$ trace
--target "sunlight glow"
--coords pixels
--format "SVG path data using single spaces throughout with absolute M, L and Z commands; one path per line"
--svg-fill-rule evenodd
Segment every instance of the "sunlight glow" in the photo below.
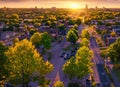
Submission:
M 78 9 L 79 7 L 79 5 L 75 3 L 73 3 L 72 5 L 71 3 L 71 8 L 74 9 Z

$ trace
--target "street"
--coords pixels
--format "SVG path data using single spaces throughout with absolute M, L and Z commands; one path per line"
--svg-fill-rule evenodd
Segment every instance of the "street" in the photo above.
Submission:
M 98 82 L 96 83 L 100 83 L 100 87 L 110 87 L 110 80 L 105 71 L 103 65 L 103 63 L 100 57 L 100 51 L 98 46 L 95 40 L 96 39 L 90 38 L 90 48 L 93 50 L 94 54 L 94 59 L 93 57 L 95 65 L 97 69 L 97 70 L 93 72 L 98 75 L 95 76 L 98 76 L 94 78 L 96 78 Z
M 68 43 L 65 39 L 60 43 L 58 44 L 57 42 L 56 45 L 54 45 L 50 51 L 52 52 L 53 56 L 50 62 L 54 65 L 54 70 L 45 77 L 49 79 L 52 81 L 49 87 L 52 87 L 55 82 L 55 81 L 59 80 L 63 82 L 64 82 L 65 87 L 68 87 L 66 86 L 69 80 L 67 77 L 66 79 L 66 77 L 62 70 L 63 64 L 68 60 L 63 60 L 65 59 L 59 56 L 62 54 L 62 51 L 63 53 L 62 48 L 63 48 L 69 45 L 69 41 Z

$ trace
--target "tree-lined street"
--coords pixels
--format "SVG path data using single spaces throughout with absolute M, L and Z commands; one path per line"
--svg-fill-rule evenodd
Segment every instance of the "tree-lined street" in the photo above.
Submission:
M 94 38 L 91 38 L 90 41 L 90 47 L 93 51 L 94 52 L 94 56 L 93 60 L 95 64 L 95 68 L 94 73 L 94 75 L 95 73 L 94 78 L 97 78 L 95 79 L 97 83 L 99 83 L 101 87 L 110 87 L 110 80 L 107 74 L 106 73 L 105 69 L 104 71 L 103 63 L 100 57 L 100 53 L 99 48 Z

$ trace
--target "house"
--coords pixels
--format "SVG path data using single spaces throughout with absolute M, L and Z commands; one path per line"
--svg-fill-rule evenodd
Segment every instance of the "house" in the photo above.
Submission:
M 117 40 L 117 37 L 108 37 L 107 40 L 107 45 L 109 45 L 113 43 Z
M 1 22 L 0 25 L 0 29 L 3 29 L 5 26 L 5 24 Z
M 9 31 L 8 31 L 1 33 L 0 39 L 2 40 L 6 40 L 16 36 L 18 33 Z
M 113 32 L 116 32 L 117 35 L 120 36 L 120 25 L 113 26 L 113 30 L 112 28 Z

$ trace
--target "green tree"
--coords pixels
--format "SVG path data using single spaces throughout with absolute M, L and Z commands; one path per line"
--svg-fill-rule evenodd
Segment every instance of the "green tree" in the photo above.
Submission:
M 40 78 L 44 77 L 47 74 L 53 70 L 53 65 L 48 62 L 44 62 L 43 58 L 41 56 L 37 51 L 33 45 L 32 44 L 32 43 L 25 39 L 21 41 L 16 43 L 15 46 L 10 47 L 8 51 L 6 53 L 7 58 L 8 58 L 7 69 L 10 73 L 9 81 L 14 84 L 17 85 L 15 84 L 20 84 L 22 83 L 24 87 L 28 87 L 27 86 L 30 80 L 30 77 L 34 77 L 36 76 Z M 34 72 L 34 76 L 33 74 Z
M 53 86 L 54 87 L 64 87 L 64 86 L 63 82 L 58 81 L 57 80 Z
M 37 47 L 41 45 L 41 43 L 40 43 L 42 39 L 41 34 L 37 32 L 35 33 L 34 33 L 30 39 L 30 40 L 34 46 L 35 45 Z
M 88 47 L 90 43 L 88 39 L 84 38 L 83 38 L 80 44 L 80 46 L 87 46 Z
M 90 37 L 90 33 L 89 35 L 88 29 L 84 29 L 83 31 L 82 29 L 81 36 L 82 38 L 86 38 L 89 39 Z
M 15 38 L 13 41 L 13 45 L 15 45 L 16 42 L 19 42 L 19 38 Z
M 79 18 L 76 19 L 76 24 L 79 25 L 81 24 L 81 19 Z
M 73 28 L 77 30 L 78 29 L 78 25 L 76 23 Z
M 80 47 L 77 52 L 76 55 L 76 59 L 73 57 L 63 65 L 63 72 L 68 75 L 70 79 L 74 79 L 72 78 L 76 77 L 78 78 L 81 79 L 86 76 L 90 74 L 91 72 L 92 74 L 92 65 L 93 65 L 91 61 L 91 60 L 93 57 L 93 53 L 92 52 L 88 47 L 84 46 L 82 47 Z
M 19 19 L 19 15 L 17 14 L 12 14 L 11 17 L 11 19 Z
M 73 58 L 69 58 L 71 59 L 69 60 L 64 64 L 62 69 L 64 73 L 68 75 L 69 79 L 73 79 L 76 75 L 77 71 L 76 67 L 77 67 L 75 63 L 76 61 L 74 57 L 71 57 Z
M 93 65 L 91 61 L 93 57 L 93 53 L 88 47 L 84 46 L 82 47 L 80 47 L 77 52 L 76 55 L 76 62 L 77 68 L 76 66 L 77 70 L 76 76 L 80 79 L 81 79 L 85 76 L 90 75 L 88 74 L 92 73 L 92 65 Z
M 42 38 L 41 42 L 43 46 L 47 49 L 49 49 L 51 46 L 51 39 L 47 32 L 43 32 L 45 33 L 41 33 L 41 38 Z
M 51 25 L 51 21 L 48 20 L 45 24 L 46 26 L 50 26 Z
M 112 61 L 113 62 L 115 62 L 120 61 L 120 38 L 119 38 L 115 41 L 117 42 L 115 42 L 109 46 L 107 50 L 108 50 L 108 55 Z
M 65 31 L 65 25 L 64 24 L 60 24 L 58 27 L 58 28 L 60 32 Z
M 76 42 L 78 39 L 78 34 L 76 30 L 74 29 L 70 29 L 67 34 L 66 37 L 69 42 L 76 43 Z
M 74 32 L 78 38 L 78 30 L 77 30 L 74 28 L 69 29 Z
M 0 43 L 0 81 L 3 80 L 3 85 L 4 83 L 4 81 L 8 75 L 7 70 L 5 66 L 7 63 L 7 59 L 5 53 L 7 51 L 7 47 L 1 42 Z M 0 83 L 0 85 L 1 85 L 1 84 Z

